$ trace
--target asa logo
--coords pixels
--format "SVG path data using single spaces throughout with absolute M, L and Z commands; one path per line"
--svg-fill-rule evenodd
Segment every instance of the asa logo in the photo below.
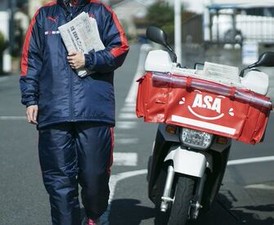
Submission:
M 192 104 L 188 104 L 188 110 L 195 116 L 202 119 L 207 120 L 216 120 L 221 118 L 225 115 L 224 114 L 222 110 L 222 101 L 225 97 L 220 95 L 215 97 L 212 96 L 207 94 L 208 95 L 203 95 L 202 92 L 196 90 L 196 94 Z M 232 109 L 229 110 L 229 115 L 234 116 L 233 109 Z M 182 103 L 183 102 L 179 103 L 182 104 Z
M 196 94 L 195 98 L 192 105 L 192 108 L 197 108 L 195 107 L 201 108 L 205 108 L 210 110 L 215 111 L 220 114 L 221 112 L 221 98 L 213 98 L 212 96 L 208 95 L 203 96 L 202 94 Z

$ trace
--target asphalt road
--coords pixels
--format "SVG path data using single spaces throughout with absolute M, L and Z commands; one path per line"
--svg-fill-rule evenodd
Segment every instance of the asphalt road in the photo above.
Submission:
M 20 103 L 18 80 L 17 74 L 4 77 L 0 76 L 0 186 L 0 225 L 50 225 L 50 210 L 48 204 L 48 197 L 43 187 L 37 155 L 37 134 L 34 126 L 27 124 L 24 117 L 25 113 L 24 108 Z M 141 119 L 137 119 L 134 112 L 135 106 L 133 100 L 132 83 L 136 78 L 136 70 L 138 76 L 139 46 L 132 46 L 130 53 L 124 66 L 117 71 L 115 79 L 117 106 L 117 125 L 115 131 L 115 163 L 112 169 L 111 189 L 112 187 L 110 218 L 111 225 L 152 225 L 155 213 L 152 204 L 147 198 L 146 166 L 148 157 L 151 152 L 151 148 L 156 129 L 156 124 L 146 124 Z M 238 224 L 259 225 L 274 225 L 274 160 L 263 161 L 261 157 L 273 157 L 273 150 L 274 142 L 273 137 L 274 119 L 272 113 L 271 115 L 264 143 L 253 146 L 234 142 L 230 157 L 231 164 L 227 168 L 224 180 L 216 203 L 208 214 L 193 224 L 198 225 L 234 225 Z M 196 55 L 191 51 L 187 61 L 189 65 L 197 58 L 201 60 L 209 56 L 213 59 L 220 60 L 213 52 L 209 55 L 196 51 Z M 254 162 L 243 161 L 237 163 L 236 159 L 250 159 L 255 159 Z M 227 59 L 234 59 L 229 54 Z

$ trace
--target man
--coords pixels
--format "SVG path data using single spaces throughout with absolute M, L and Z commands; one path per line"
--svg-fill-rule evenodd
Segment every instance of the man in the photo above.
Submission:
M 73 0 L 69 1 L 57 0 L 40 8 L 33 17 L 26 35 L 21 62 L 21 70 L 20 85 L 22 96 L 22 102 L 26 107 L 27 121 L 36 125 L 39 133 L 39 156 L 44 184 L 50 198 L 52 225 L 81 225 L 80 206 L 78 198 L 78 184 L 80 184 L 82 201 L 88 220 L 84 223 L 90 225 L 99 224 L 98 220 L 107 208 L 109 193 L 108 185 L 112 161 L 113 139 L 113 129 L 115 122 L 115 104 L 113 82 L 114 70 L 121 66 L 125 59 L 129 48 L 125 34 L 114 12 L 107 6 L 98 1 L 86 0 Z M 82 12 L 86 12 L 97 21 L 99 33 L 105 49 L 97 52 L 91 50 L 87 55 L 79 52 L 67 52 L 59 32 L 58 27 L 70 21 Z M 79 77 L 76 71 L 83 68 L 93 72 L 84 77 Z

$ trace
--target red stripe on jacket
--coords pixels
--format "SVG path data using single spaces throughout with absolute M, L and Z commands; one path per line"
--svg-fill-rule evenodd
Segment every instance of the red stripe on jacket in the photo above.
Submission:
M 28 67 L 28 56 L 30 44 L 31 37 L 33 29 L 34 26 L 36 22 L 36 18 L 40 10 L 41 9 L 38 9 L 32 19 L 28 29 L 26 33 L 24 44 L 22 51 L 21 66 L 21 76 L 25 76 L 27 75 Z M 44 5 L 46 6 L 50 6 L 56 4 L 55 0 L 54 2 L 51 2 Z
M 114 13 L 110 7 L 106 5 L 106 7 L 112 15 L 114 22 L 119 32 L 121 41 L 121 46 L 111 49 L 111 54 L 115 57 L 117 57 L 125 53 L 128 49 L 128 42 L 126 37 L 125 34 L 124 30 L 119 21 L 116 14 Z
M 115 57 L 117 57 L 125 53 L 128 49 L 128 42 L 126 37 L 125 34 L 124 30 L 119 21 L 116 14 L 114 13 L 110 6 L 106 5 L 107 4 L 102 3 L 111 14 L 115 24 L 119 32 L 121 41 L 121 46 L 116 47 L 112 49 L 111 49 L 110 53 Z M 90 3 L 99 3 L 99 1 L 95 0 L 90 0 Z
M 127 51 L 128 49 L 128 44 L 127 39 L 125 35 L 124 31 L 116 15 L 117 14 L 112 14 L 113 16 L 114 21 L 118 30 L 120 35 L 121 43 L 122 43 L 121 46 L 114 48 L 111 50 L 111 54 L 112 54 L 116 57 L 120 56 L 121 55 Z
M 32 19 L 26 34 L 24 43 L 22 52 L 21 65 L 21 76 L 25 76 L 27 75 L 28 65 L 28 56 L 30 44 L 31 37 L 34 25 L 35 25 L 36 21 L 36 16 L 38 15 L 39 11 L 39 9 L 35 14 L 33 18 Z

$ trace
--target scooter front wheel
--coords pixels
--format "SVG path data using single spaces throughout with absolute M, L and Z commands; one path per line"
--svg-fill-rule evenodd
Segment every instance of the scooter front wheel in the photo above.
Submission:
M 191 205 L 191 200 L 193 199 L 194 191 L 194 184 L 195 182 L 193 178 L 185 176 L 179 176 L 177 181 L 174 199 L 171 210 L 170 215 L 168 222 L 168 225 L 184 225 L 186 224 L 189 217 L 189 212 Z
M 159 207 L 156 207 L 157 213 L 156 211 L 155 225 L 186 225 L 189 217 L 189 210 L 191 206 L 191 200 L 193 199 L 194 191 L 194 186 L 195 182 L 193 178 L 187 176 L 181 175 L 177 175 L 174 186 L 174 202 L 169 204 L 171 205 L 170 206 L 166 213 L 161 212 Z

